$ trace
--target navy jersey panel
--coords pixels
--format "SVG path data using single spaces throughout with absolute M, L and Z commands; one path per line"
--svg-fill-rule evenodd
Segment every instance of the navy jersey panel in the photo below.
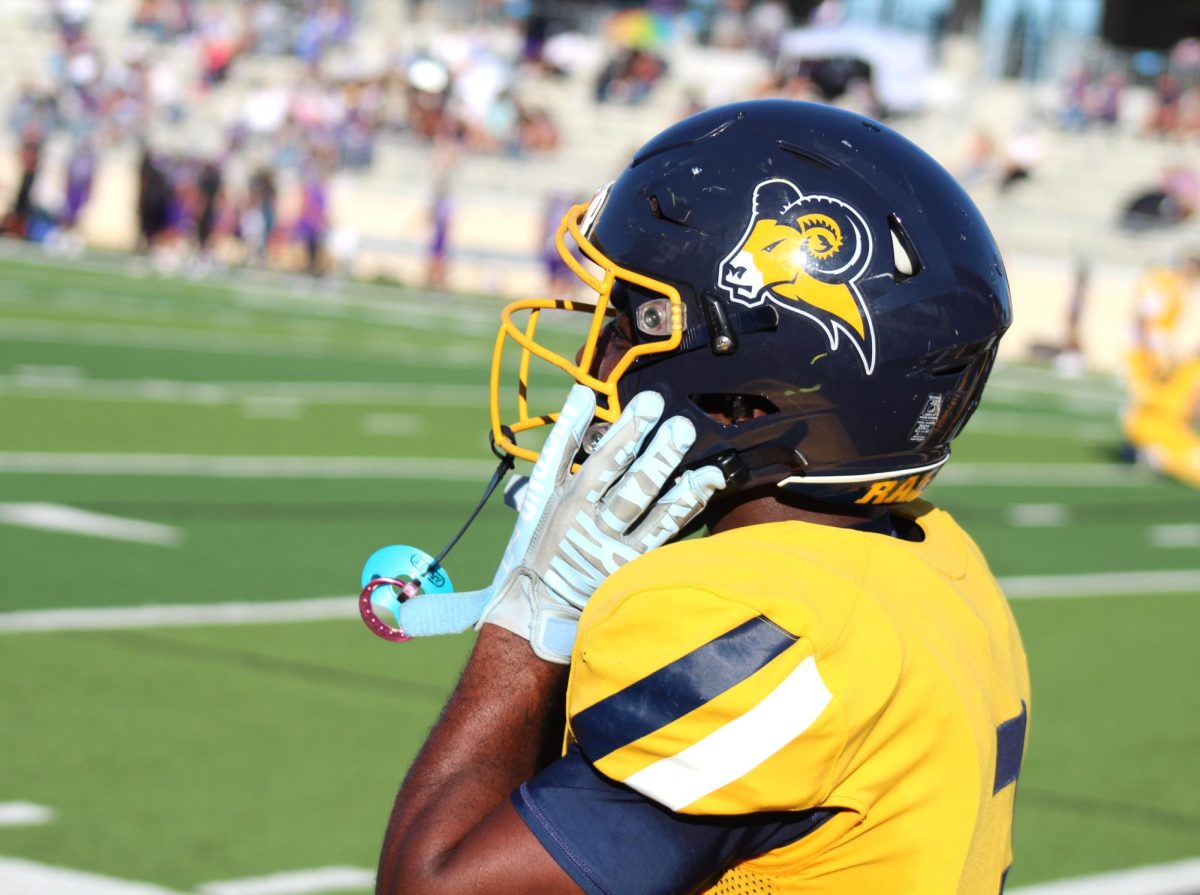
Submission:
M 676 814 L 622 784 L 607 779 L 590 765 L 574 744 L 567 754 L 512 794 L 513 803 L 524 821 L 554 859 L 588 895 L 650 895 L 691 892 L 718 878 L 728 867 L 799 839 L 826 821 L 835 812 L 824 809 L 717 817 L 699 817 Z

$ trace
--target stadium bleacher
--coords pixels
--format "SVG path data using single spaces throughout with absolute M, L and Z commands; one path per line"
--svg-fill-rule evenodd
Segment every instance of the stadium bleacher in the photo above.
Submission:
M 1094 303 L 1112 309 L 1090 339 L 1092 359 L 1102 366 L 1121 330 L 1108 321 L 1123 315 L 1126 290 L 1141 265 L 1164 260 L 1197 235 L 1192 224 L 1140 236 L 1116 227 L 1119 206 L 1133 193 L 1155 183 L 1166 167 L 1196 164 L 1197 150 L 1183 141 L 1149 139 L 1138 134 L 1150 103 L 1148 88 L 1129 88 L 1118 128 L 1067 133 L 1053 126 L 1059 87 L 987 79 L 981 75 L 974 45 L 952 38 L 936 74 L 938 98 L 922 112 L 892 122 L 955 171 L 962 166 L 973 135 L 985 128 L 999 147 L 1023 124 L 1033 121 L 1040 157 L 1030 181 L 1001 194 L 994 175 L 967 185 L 993 227 L 1017 282 L 1041 297 L 1018 322 L 1010 351 L 1055 338 L 1065 312 L 1075 258 L 1111 270 Z M 448 285 L 463 290 L 520 294 L 543 288 L 541 253 L 546 202 L 555 194 L 581 195 L 612 177 L 633 147 L 682 114 L 696 90 L 727 99 L 750 94 L 769 74 L 768 62 L 749 49 L 716 49 L 678 41 L 666 50 L 671 70 L 645 102 L 635 105 L 594 103 L 592 96 L 595 70 L 604 57 L 602 36 L 580 37 L 582 65 L 564 79 L 519 74 L 518 89 L 523 99 L 548 110 L 561 136 L 558 151 L 534 156 L 463 152 L 456 157 L 448 188 L 453 205 Z M 429 240 L 429 207 L 436 178 L 434 148 L 406 134 L 381 134 L 370 167 L 338 173 L 331 185 L 332 224 L 356 253 L 352 267 L 358 275 L 421 282 Z M 192 40 L 155 46 L 182 83 L 187 113 L 180 122 L 154 121 L 146 136 L 152 147 L 216 153 L 253 89 L 301 82 L 306 64 L 291 56 L 251 55 L 239 57 L 227 81 L 201 96 L 192 91 L 199 53 Z M 429 4 L 421 21 L 409 21 L 403 4 L 365 1 L 350 46 L 331 49 L 321 61 L 325 71 L 381 71 L 398 51 L 428 45 L 442 28 Z M 43 81 L 56 41 L 54 23 L 44 4 L 23 0 L 0 5 L 0 108 L 8 108 L 22 84 Z M 91 245 L 127 250 L 135 239 L 136 144 L 129 140 L 104 154 L 91 208 L 84 214 L 83 231 Z M 105 56 L 119 58 L 140 46 L 128 27 L 137 4 L 132 0 L 105 0 L 94 5 L 88 33 Z M 14 136 L 5 132 L 0 187 L 13 182 Z

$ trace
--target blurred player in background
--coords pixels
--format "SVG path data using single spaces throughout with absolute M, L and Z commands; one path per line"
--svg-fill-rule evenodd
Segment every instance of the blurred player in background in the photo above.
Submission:
M 94 151 L 89 141 L 84 138 L 75 142 L 68 160 L 65 175 L 65 184 L 63 208 L 60 221 L 62 245 L 70 254 L 79 254 L 83 247 L 83 241 L 77 230 L 80 217 L 91 196 L 96 166 Z
M 427 254 L 425 284 L 430 289 L 443 290 L 446 286 L 446 276 L 450 234 L 453 218 L 453 201 L 450 193 L 447 175 L 439 175 L 436 181 L 428 212 L 429 230 L 430 234 Z
M 571 295 L 577 279 L 558 251 L 556 234 L 560 223 L 571 207 L 577 203 L 566 192 L 555 192 L 546 197 L 540 253 L 544 267 L 546 286 L 546 294 L 555 297 L 567 297 Z
M 1187 319 L 1186 308 L 1200 280 L 1200 252 L 1191 251 L 1178 259 L 1173 265 L 1153 268 L 1144 275 L 1136 287 L 1129 349 L 1125 358 L 1125 376 L 1129 405 L 1122 415 L 1122 429 L 1135 455 L 1158 471 L 1200 488 L 1200 435 L 1195 431 L 1200 400 L 1200 359 L 1181 350 L 1196 351 L 1194 342 L 1180 346 L 1180 322 Z
M 325 270 L 325 242 L 328 230 L 328 189 L 325 175 L 319 162 L 314 161 L 307 164 L 304 169 L 299 212 L 294 227 L 294 239 L 302 245 L 305 259 L 305 270 L 312 276 L 320 276 Z
M 531 300 L 506 308 L 502 331 L 527 353 L 570 374 L 577 382 L 540 453 L 518 445 L 514 436 L 550 421 L 528 410 L 523 372 L 517 422 L 499 423 L 499 364 L 493 377 L 493 437 L 511 455 L 536 461 L 513 534 L 491 587 L 471 594 L 425 594 L 399 605 L 400 626 L 417 636 L 474 622 L 481 632 L 462 679 L 397 796 L 384 844 L 377 887 L 387 893 L 950 893 L 996 895 L 1010 864 L 1013 801 L 1027 730 L 1029 683 L 1021 642 L 1008 607 L 978 548 L 947 514 L 918 499 L 977 405 L 1011 314 L 1006 277 L 992 236 L 971 201 L 937 163 L 896 133 L 853 113 L 792 101 L 756 101 L 713 109 L 675 125 L 645 145 L 619 179 L 567 214 L 558 237 L 567 264 L 598 295 L 595 307 Z M 586 313 L 590 332 L 574 360 L 536 342 L 511 316 L 555 307 Z M 571 252 L 564 235 L 604 273 L 598 278 Z M 677 540 L 704 524 L 709 538 Z

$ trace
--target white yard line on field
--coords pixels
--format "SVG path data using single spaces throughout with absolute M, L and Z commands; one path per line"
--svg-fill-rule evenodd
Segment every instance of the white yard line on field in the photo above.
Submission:
M 1023 503 L 1009 506 L 1006 512 L 1007 519 L 1010 524 L 1017 527 L 1060 527 L 1067 523 L 1069 516 L 1069 511 L 1067 506 L 1057 503 Z
M 1148 540 L 1152 546 L 1160 548 L 1191 548 L 1200 547 L 1200 524 L 1192 523 L 1182 523 L 1180 524 L 1170 524 L 1152 525 L 1148 530 Z
M 326 309 L 332 314 L 343 314 L 347 305 L 402 313 L 406 316 L 441 318 L 450 326 L 460 319 L 477 317 L 494 323 L 499 305 L 493 300 L 457 295 L 449 302 L 444 294 L 406 287 L 402 289 L 359 281 L 317 284 L 305 277 L 251 270 L 238 270 L 234 276 L 215 278 L 202 283 L 167 273 L 133 269 L 127 254 L 106 259 L 92 255 L 90 260 L 70 259 L 70 271 L 103 275 L 119 281 L 131 278 L 156 283 L 164 294 L 175 292 L 181 287 L 191 291 L 217 289 L 244 304 L 277 308 L 291 315 L 299 304 L 311 312 Z M 28 266 L 59 269 L 64 266 L 61 259 L 43 257 L 23 244 L 9 241 L 0 244 L 0 257 Z M 162 299 L 150 296 L 113 296 L 104 291 L 66 290 L 71 295 L 90 299 L 90 305 L 103 307 L 115 299 L 163 304 Z M 19 290 L 24 294 L 33 293 L 32 289 L 19 281 L 5 283 L 5 292 Z
M 935 481 L 937 485 L 970 486 L 998 486 L 1002 487 L 1030 485 L 1072 488 L 1144 486 L 1158 481 L 1157 475 L 1139 466 L 1098 463 L 956 463 L 952 460 L 938 476 Z
M 1200 858 L 1080 877 L 1008 890 L 1008 895 L 1192 895 L 1200 890 Z M 176 892 L 151 884 L 125 880 L 14 858 L 0 857 L 0 891 L 33 895 L 181 895 Z M 348 867 L 332 867 L 307 871 L 285 872 L 262 877 L 204 884 L 197 889 L 198 895 L 320 895 L 372 888 L 374 879 L 373 871 Z
M 358 617 L 356 596 L 349 594 L 343 596 L 282 601 L 197 604 L 157 604 L 129 607 L 77 608 L 0 612 L 0 634 L 65 631 L 119 630 L 162 627 L 221 626 L 316 621 L 346 620 Z M 1200 569 L 1001 577 L 998 582 L 1009 599 L 1070 598 L 1097 596 L 1136 596 L 1156 594 L 1200 593 Z
M 413 436 L 423 433 L 425 429 L 423 418 L 416 414 L 390 413 L 373 412 L 364 415 L 361 423 L 364 434 L 371 436 Z
M 1051 575 L 1007 576 L 998 580 L 1008 599 L 1053 598 L 1076 598 L 1122 596 L 1159 595 L 1186 593 L 1200 594 L 1200 569 L 1182 570 L 1157 570 Z
M 0 523 L 34 529 L 164 546 L 178 546 L 183 540 L 183 531 L 173 526 L 92 512 L 54 503 L 31 502 L 27 503 L 0 503 Z
M 1055 403 L 1083 413 L 1092 412 L 1102 409 L 1116 410 L 1124 400 L 1122 390 L 1116 383 L 1110 389 L 1102 388 L 1073 388 L 1058 382 L 1049 382 L 1041 384 L 1030 382 L 1012 382 L 1001 378 L 993 377 L 987 384 L 986 393 L 994 397 L 1011 396 L 1023 397 L 1038 396 L 1051 400 Z
M 375 873 L 369 870 L 351 867 L 328 867 L 309 870 L 277 873 L 258 877 L 206 883 L 198 887 L 197 891 L 203 895 L 326 895 L 332 893 L 373 889 L 375 884 Z
M 483 459 L 400 457 L 231 456 L 225 455 L 82 453 L 50 452 L 0 452 L 0 473 L 224 477 L 370 479 L 431 479 L 453 481 L 485 481 L 495 468 L 494 461 Z M 937 486 L 1003 487 L 1033 485 L 1069 488 L 1142 486 L 1156 482 L 1158 477 L 1145 469 L 1111 464 L 1056 464 L 952 463 L 938 475 Z
M 1200 859 L 1190 859 L 1181 861 L 1112 872 L 1023 887 L 1007 891 L 1006 895 L 1192 895 L 1200 891 Z
M 163 627 L 219 626 L 312 621 L 344 620 L 358 617 L 356 597 L 348 595 L 340 597 L 317 598 L 289 601 L 247 602 L 203 604 L 151 605 L 128 607 L 76 608 L 23 611 L 0 613 L 0 634 L 54 631 L 123 630 Z
M 197 352 L 225 355 L 244 354 L 256 356 L 293 357 L 335 356 L 349 353 L 352 349 L 327 337 L 310 334 L 250 334 L 218 330 L 191 329 L 180 326 L 166 326 L 37 320 L 0 320 L 0 341 L 20 341 Z M 393 359 L 407 355 L 419 358 L 422 366 L 443 367 L 479 367 L 487 355 L 473 349 L 465 351 L 446 350 L 430 351 L 418 342 L 403 342 L 395 338 L 376 337 L 357 342 L 353 349 L 356 355 L 385 356 Z
M 24 895 L 179 895 L 170 890 L 152 884 L 125 880 L 35 862 L 16 858 L 0 857 L 0 892 Z
M 247 398 L 239 404 L 242 418 L 257 420 L 293 420 L 303 418 L 305 411 L 305 403 L 297 398 L 286 396 L 258 396 Z
M 329 352 L 334 346 L 329 340 L 311 336 L 260 336 L 219 331 L 207 331 L 178 327 L 88 322 L 66 322 L 42 320 L 0 320 L 0 340 L 46 342 L 193 351 L 223 354 L 247 354 L 294 357 L 308 357 Z
M 1015 388 L 1023 388 L 1030 391 L 1063 394 L 1093 394 L 1102 396 L 1111 395 L 1119 391 L 1121 382 L 1116 375 L 1103 374 L 1081 377 L 1064 376 L 1044 369 L 1010 364 L 1003 364 L 996 367 L 989 379 L 988 387 L 997 382 Z
M 0 393 L 25 397 L 132 402 L 158 402 L 212 404 L 236 400 L 249 400 L 268 396 L 314 403 L 375 402 L 482 407 L 487 403 L 487 388 L 483 385 L 405 382 L 381 383 L 291 382 L 211 382 L 171 380 L 155 378 L 106 380 L 90 378 L 78 367 L 24 365 L 10 375 L 0 374 Z M 1054 413 L 1034 413 L 983 409 L 973 416 L 970 425 L 973 432 L 1042 436 L 1085 441 L 1112 440 L 1118 434 L 1115 421 L 1069 421 Z
M 54 819 L 54 813 L 52 809 L 46 806 L 27 802 L 0 802 L 0 827 L 12 827 L 42 825 L 49 823 Z
M 410 479 L 485 482 L 495 468 L 495 461 L 441 458 L 399 457 L 233 456 L 166 454 L 0 452 L 0 473 L 57 474 L 241 478 L 354 479 Z
M 0 375 L 0 393 L 25 397 L 136 402 L 192 403 L 205 405 L 265 398 L 293 399 L 312 404 L 407 404 L 427 406 L 485 407 L 487 400 L 487 386 L 395 381 L 388 384 L 348 382 L 207 382 L 158 379 L 104 380 L 87 378 L 77 367 L 31 367 L 27 366 L 10 375 Z
M 1064 420 L 1059 413 L 1035 413 L 981 409 L 971 419 L 969 426 L 971 432 L 1009 435 L 1013 437 L 1046 436 L 1061 440 L 1069 439 L 1085 441 L 1112 440 L 1118 436 L 1118 427 L 1115 419 L 1107 422 L 1099 420 L 1089 421 Z

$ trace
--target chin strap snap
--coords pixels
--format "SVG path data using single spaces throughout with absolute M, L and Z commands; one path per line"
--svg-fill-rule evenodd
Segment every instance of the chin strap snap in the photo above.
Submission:
M 685 352 L 708 345 L 716 355 L 728 355 L 737 351 L 739 335 L 776 329 L 779 323 L 778 309 L 767 303 L 755 308 L 731 307 L 714 293 L 706 291 L 701 297 L 703 319 L 689 324 L 683 335 L 677 352 Z

